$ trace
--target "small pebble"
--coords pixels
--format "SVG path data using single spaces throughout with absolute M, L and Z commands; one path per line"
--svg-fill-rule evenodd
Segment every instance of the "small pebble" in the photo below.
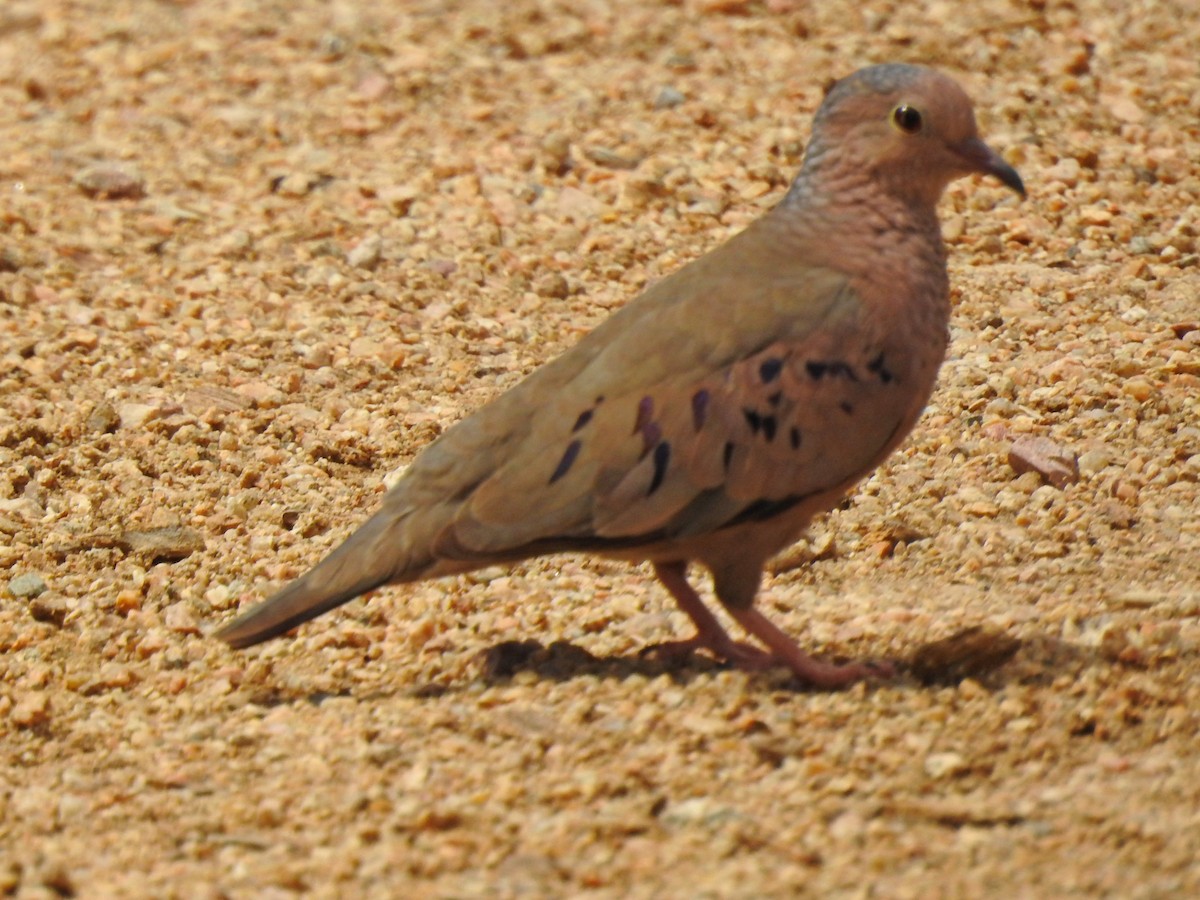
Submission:
M 368 235 L 352 248 L 347 255 L 347 263 L 352 267 L 367 270 L 373 270 L 377 268 L 382 260 L 382 239 L 377 235 Z
M 1032 471 L 1038 473 L 1047 483 L 1059 488 L 1063 488 L 1078 481 L 1079 477 L 1079 467 L 1076 455 L 1072 452 L 1047 438 L 1026 436 L 1015 441 L 1009 449 L 1008 461 L 1013 470 L 1020 474 Z
M 122 532 L 118 542 L 127 552 L 146 556 L 155 561 L 178 561 L 205 549 L 205 541 L 200 533 L 190 528 L 175 526 L 168 526 L 144 530 L 133 530 Z
M 84 194 L 99 199 L 136 199 L 145 196 L 145 182 L 139 171 L 134 167 L 115 164 L 100 164 L 82 169 L 72 179 Z
M 640 161 L 640 157 L 621 154 L 606 147 L 591 146 L 584 148 L 583 152 L 585 157 L 598 165 L 612 169 L 635 169 Z
M 10 712 L 9 717 L 13 724 L 20 728 L 35 728 L 45 725 L 50 719 L 50 699 L 47 693 L 37 692 L 19 699 Z
M 121 424 L 121 417 L 113 406 L 107 402 L 102 402 L 93 408 L 89 414 L 86 421 L 89 430 L 98 433 L 110 433 L 116 430 Z
M 938 779 L 959 775 L 967 771 L 967 764 L 965 759 L 961 754 L 954 752 L 931 753 L 924 761 L 924 770 L 931 778 Z
M 671 109 L 679 106 L 685 102 L 686 98 L 684 94 L 675 88 L 670 86 L 664 86 L 660 90 L 654 101 L 654 110 Z
M 47 590 L 47 584 L 40 574 L 32 573 L 24 573 L 13 578 L 8 583 L 8 588 L 13 597 L 20 599 L 30 599 L 38 596 Z
M 181 601 L 171 605 L 163 611 L 163 623 L 169 631 L 184 634 L 200 634 L 201 630 L 195 615 L 187 603 Z
M 177 404 L 167 402 L 157 403 L 143 403 L 134 402 L 121 404 L 115 408 L 122 427 L 135 430 L 142 428 L 151 421 L 158 420 L 182 411 L 182 407 Z
M 554 272 L 546 275 L 539 279 L 535 286 L 535 290 L 539 296 L 558 299 L 566 298 L 569 293 L 569 284 L 566 278 L 560 273 Z

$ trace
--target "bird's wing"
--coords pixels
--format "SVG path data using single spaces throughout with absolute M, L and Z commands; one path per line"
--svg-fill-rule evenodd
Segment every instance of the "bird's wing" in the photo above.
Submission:
M 749 518 L 765 519 L 810 495 L 830 491 L 859 478 L 893 446 L 915 415 L 909 367 L 867 332 L 860 300 L 842 273 L 794 260 L 761 236 L 747 232 L 651 289 L 561 358 L 461 425 L 462 438 L 449 431 L 419 462 L 447 472 L 466 466 L 479 475 L 462 480 L 461 507 L 434 539 L 432 555 L 447 562 L 515 558 L 556 548 L 605 549 L 701 535 Z

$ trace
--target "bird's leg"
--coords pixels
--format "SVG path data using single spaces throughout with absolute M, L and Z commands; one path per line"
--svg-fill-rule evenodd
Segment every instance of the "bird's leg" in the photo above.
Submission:
M 826 689 L 840 689 L 871 676 L 888 677 L 894 675 L 894 668 L 888 664 L 854 663 L 843 665 L 822 662 L 809 656 L 784 632 L 767 619 L 765 615 L 754 608 L 754 599 L 762 580 L 762 565 L 746 554 L 712 569 L 715 592 L 723 606 L 745 631 L 770 649 L 773 661 L 789 668 L 796 677 L 815 687 Z
M 686 613 L 696 626 L 697 632 L 692 638 L 661 643 L 650 648 L 657 655 L 664 657 L 686 656 L 698 649 L 707 649 L 719 658 L 745 669 L 765 669 L 777 663 L 773 655 L 755 646 L 733 640 L 703 603 L 686 578 L 686 562 L 655 563 L 655 575 L 672 595 L 682 611 Z
M 797 677 L 816 687 L 833 690 L 847 687 L 868 677 L 892 677 L 895 673 L 894 667 L 888 663 L 859 662 L 842 665 L 822 662 L 811 657 L 802 651 L 793 639 L 767 619 L 762 613 L 750 606 L 739 608 L 726 606 L 729 613 L 744 629 L 771 649 L 774 659 L 788 666 Z

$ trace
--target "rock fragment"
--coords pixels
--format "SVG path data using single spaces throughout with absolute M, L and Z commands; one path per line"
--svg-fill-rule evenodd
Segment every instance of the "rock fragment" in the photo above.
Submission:
M 145 185 L 144 178 L 136 168 L 119 164 L 102 163 L 81 169 L 73 178 L 73 183 L 86 195 L 99 199 L 137 199 L 145 196 Z
M 144 530 L 132 530 L 123 532 L 118 539 L 118 545 L 128 552 L 147 555 L 154 561 L 174 562 L 185 558 L 196 552 L 202 551 L 205 547 L 203 536 L 193 529 L 177 526 L 169 526 Z
M 1077 455 L 1046 437 L 1025 436 L 1017 439 L 1009 449 L 1008 458 L 1009 464 L 1018 475 L 1033 471 L 1038 473 L 1046 483 L 1061 489 L 1079 480 L 1079 468 Z
M 18 599 L 32 599 L 47 591 L 47 584 L 39 573 L 24 573 L 13 578 L 8 582 L 8 589 L 11 595 Z

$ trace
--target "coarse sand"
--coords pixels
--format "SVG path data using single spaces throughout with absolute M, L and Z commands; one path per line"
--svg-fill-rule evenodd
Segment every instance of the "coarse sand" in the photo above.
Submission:
M 1200 895 L 1200 23 L 1188 2 L 675 0 L 419 0 L 388 3 L 306 0 L 8 0 L 0 6 L 0 611 L 0 895 L 38 897 L 464 897 L 1179 898 Z M 1027 201 L 984 179 L 958 181 L 941 204 L 955 304 L 952 349 L 930 407 L 905 447 L 772 567 L 759 602 L 805 646 L 823 657 L 910 660 L 903 676 L 837 693 L 808 691 L 781 672 L 745 674 L 703 657 L 670 665 L 641 651 L 689 628 L 646 570 L 569 556 L 375 593 L 263 647 L 235 653 L 207 634 L 326 553 L 377 505 L 386 479 L 443 429 L 561 351 L 646 285 L 727 238 L 779 199 L 801 158 L 811 115 L 831 79 L 888 59 L 931 64 L 959 78 L 976 100 L 982 133 L 1026 178 Z

